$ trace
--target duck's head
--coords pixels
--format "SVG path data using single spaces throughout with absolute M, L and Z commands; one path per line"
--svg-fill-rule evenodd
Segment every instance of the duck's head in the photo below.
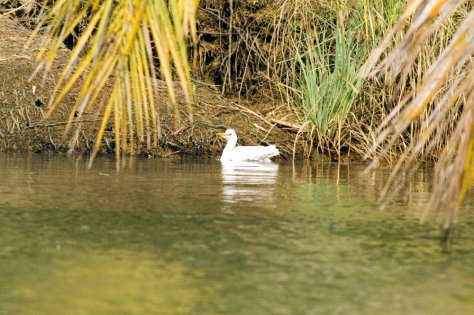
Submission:
M 237 140 L 237 135 L 235 131 L 236 130 L 231 129 L 227 129 L 224 133 L 218 133 L 215 135 L 222 137 L 228 141 L 231 140 Z

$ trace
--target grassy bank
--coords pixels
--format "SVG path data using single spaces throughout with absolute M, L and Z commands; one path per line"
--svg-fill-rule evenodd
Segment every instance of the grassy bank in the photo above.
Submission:
M 272 82 L 274 89 L 278 90 L 280 98 L 294 110 L 302 126 L 311 131 L 315 145 L 321 150 L 336 153 L 338 157 L 342 152 L 355 151 L 360 155 L 370 141 L 366 137 L 377 123 L 373 119 L 377 117 L 374 113 L 383 113 L 382 102 L 374 102 L 367 108 L 363 95 L 367 90 L 364 80 L 357 73 L 368 55 L 397 19 L 401 10 L 400 1 L 340 1 L 318 2 L 306 0 L 287 1 L 278 11 L 274 19 L 275 29 L 272 40 L 275 53 L 271 58 L 272 62 L 269 66 L 271 77 L 279 79 Z M 348 121 L 350 113 L 354 119 Z
M 442 27 L 428 39 L 428 44 L 423 49 L 411 52 L 419 56 L 412 66 L 404 68 L 396 81 L 387 76 L 365 81 L 357 75 L 370 53 L 395 24 L 405 7 L 405 2 L 392 0 L 362 1 L 322 1 L 300 0 L 270 1 L 235 1 L 221 0 L 202 3 L 198 12 L 201 36 L 197 71 L 202 79 L 217 86 L 225 94 L 245 98 L 257 103 L 272 103 L 276 112 L 283 104 L 294 113 L 293 117 L 281 117 L 301 132 L 301 139 L 306 139 L 310 144 L 309 148 L 329 153 L 334 158 L 339 158 L 341 154 L 354 153 L 358 156 L 363 156 L 373 144 L 380 124 L 401 99 L 403 94 L 416 88 L 420 83 L 422 75 L 436 59 L 437 55 L 447 46 L 457 27 L 470 10 L 470 3 L 464 4 L 444 22 Z M 420 132 L 420 125 L 416 123 L 400 137 L 387 156 L 396 157 Z M 431 159 L 440 154 L 448 135 L 440 135 L 436 148 L 422 158 Z M 457 114 L 454 110 L 449 124 L 455 126 Z M 401 40 L 402 36 L 398 35 L 392 45 Z
M 373 143 L 377 133 L 376 129 L 400 100 L 402 94 L 419 86 L 421 76 L 447 44 L 472 5 L 467 2 L 444 22 L 444 26 L 429 38 L 429 43 L 422 51 L 409 52 L 419 54 L 415 64 L 404 68 L 395 82 L 387 76 L 368 80 L 362 79 L 358 74 L 367 57 L 395 23 L 405 6 L 404 1 L 389 0 L 363 1 L 336 0 L 330 1 L 295 0 L 247 0 L 241 1 L 223 0 L 201 1 L 197 13 L 198 41 L 195 47 L 189 46 L 195 81 L 204 82 L 227 96 L 245 99 L 264 111 L 264 115 L 286 124 L 292 132 L 298 133 L 298 140 L 306 143 L 307 155 L 316 150 L 327 153 L 336 160 L 347 153 L 355 153 L 356 157 L 364 156 Z M 2 2 L 3 14 L 14 16 L 25 26 L 33 28 L 42 8 L 41 1 L 29 1 L 27 5 L 21 0 L 6 0 Z M 387 156 L 397 156 L 421 130 L 421 125 L 414 123 L 397 141 Z M 65 41 L 66 47 L 73 48 L 78 41 L 77 36 L 86 29 L 87 21 L 83 20 Z M 437 156 L 446 143 L 447 135 L 440 135 L 427 159 Z M 452 111 L 448 124 L 454 127 L 458 116 L 459 107 Z M 171 73 L 160 77 L 169 81 Z M 137 120 L 136 125 L 145 129 L 144 124 Z M 141 139 L 148 131 L 141 130 Z M 450 82 L 457 81 L 454 74 Z M 144 91 L 149 87 L 140 86 Z M 449 89 L 449 83 L 443 89 Z M 178 77 L 176 70 L 173 76 Z

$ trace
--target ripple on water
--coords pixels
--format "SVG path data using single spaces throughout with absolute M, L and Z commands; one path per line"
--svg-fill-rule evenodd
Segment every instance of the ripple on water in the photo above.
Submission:
M 120 173 L 115 172 L 115 162 L 100 157 L 90 171 L 85 168 L 85 162 L 62 157 L 17 155 L 13 156 L 0 155 L 0 314 L 66 314 L 74 309 L 77 314 L 106 313 L 150 314 L 159 310 L 163 313 L 300 314 L 469 314 L 474 308 L 473 226 L 472 195 L 463 211 L 465 215 L 455 231 L 454 248 L 450 255 L 440 251 L 437 228 L 418 224 L 417 194 L 425 201 L 429 182 L 416 182 L 417 192 L 410 192 L 411 203 L 394 204 L 382 211 L 375 202 L 386 174 L 380 173 L 365 178 L 360 165 L 271 165 L 269 170 L 242 167 L 226 168 L 215 162 L 136 160 L 132 167 Z

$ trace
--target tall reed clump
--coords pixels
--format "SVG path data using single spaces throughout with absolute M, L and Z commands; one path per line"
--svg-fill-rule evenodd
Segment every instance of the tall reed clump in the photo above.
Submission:
M 343 149 L 351 146 L 350 133 L 346 127 L 346 120 L 349 114 L 355 107 L 365 80 L 357 74 L 367 55 L 396 19 L 400 10 L 400 2 L 395 0 L 363 1 L 330 1 L 286 0 L 275 17 L 272 41 L 274 53 L 269 64 L 270 77 L 280 78 L 274 82 L 282 97 L 291 107 L 305 126 L 310 125 L 320 149 L 340 153 Z
M 357 77 L 357 70 L 361 59 L 353 49 L 357 49 L 352 34 L 344 34 L 342 27 L 337 27 L 334 41 L 335 47 L 333 52 L 329 51 L 333 48 L 327 43 L 333 39 L 324 38 L 324 33 L 316 44 L 310 37 L 306 39 L 307 52 L 301 52 L 295 49 L 294 53 L 302 74 L 295 82 L 297 87 L 295 93 L 290 101 L 294 108 L 300 109 L 303 115 L 303 121 L 309 121 L 316 129 L 320 144 L 324 142 L 324 138 L 331 138 L 336 131 L 342 126 L 357 96 L 363 81 Z M 336 148 L 341 149 L 339 141 Z
M 79 134 L 83 115 L 87 110 L 102 116 L 92 156 L 98 151 L 105 130 L 110 121 L 113 122 L 115 137 L 115 149 L 118 162 L 121 152 L 133 152 L 133 146 L 137 140 L 149 147 L 157 144 L 160 131 L 156 93 L 158 89 L 158 72 L 166 83 L 177 121 L 179 116 L 173 82 L 176 76 L 179 80 L 187 102 L 191 103 L 191 86 L 188 62 L 188 36 L 195 38 L 195 14 L 199 0 L 158 0 L 154 1 L 140 0 L 115 1 L 111 0 L 57 0 L 52 7 L 47 6 L 49 0 L 44 0 L 42 18 L 34 34 L 42 32 L 41 48 L 38 54 L 38 71 L 49 71 L 64 42 L 85 19 L 87 25 L 79 36 L 66 64 L 60 75 L 49 105 L 49 113 L 60 107 L 62 99 L 76 86 L 80 85 L 77 101 L 70 112 L 67 128 L 76 127 L 71 143 L 72 148 Z M 107 84 L 111 84 L 110 97 L 103 103 L 98 101 Z

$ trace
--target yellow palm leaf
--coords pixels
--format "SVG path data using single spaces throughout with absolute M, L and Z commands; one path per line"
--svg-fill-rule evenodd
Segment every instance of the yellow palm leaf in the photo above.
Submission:
M 187 51 L 187 38 L 196 39 L 195 16 L 198 0 L 127 0 L 123 1 L 103 0 L 58 0 L 44 15 L 40 24 L 34 34 L 38 34 L 40 29 L 46 26 L 44 39 L 38 55 L 38 67 L 36 73 L 42 70 L 49 71 L 65 40 L 87 16 L 87 25 L 80 35 L 68 61 L 58 79 L 58 83 L 50 101 L 50 113 L 60 107 L 65 96 L 80 83 L 80 90 L 70 115 L 67 130 L 75 125 L 77 137 L 83 114 L 89 110 L 104 117 L 99 127 L 92 157 L 98 152 L 102 138 L 109 123 L 114 124 L 115 146 L 118 161 L 122 151 L 132 152 L 137 139 L 149 148 L 158 143 L 159 129 L 158 105 L 156 104 L 157 74 L 154 63 L 155 56 L 159 58 L 160 72 L 166 83 L 171 102 L 175 108 L 175 120 L 180 120 L 173 83 L 175 74 L 181 84 L 189 110 L 192 97 Z M 111 84 L 111 95 L 103 106 L 105 87 Z

